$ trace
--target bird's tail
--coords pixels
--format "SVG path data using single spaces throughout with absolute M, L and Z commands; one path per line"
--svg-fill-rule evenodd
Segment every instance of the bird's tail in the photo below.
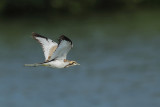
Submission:
M 39 66 L 43 66 L 44 65 L 40 63 L 37 63 L 33 64 L 26 64 L 23 66 L 35 67 Z

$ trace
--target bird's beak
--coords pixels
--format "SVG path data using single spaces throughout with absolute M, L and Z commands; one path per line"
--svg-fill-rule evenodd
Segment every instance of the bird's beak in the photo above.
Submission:
M 76 65 L 81 65 L 78 63 L 76 63 Z

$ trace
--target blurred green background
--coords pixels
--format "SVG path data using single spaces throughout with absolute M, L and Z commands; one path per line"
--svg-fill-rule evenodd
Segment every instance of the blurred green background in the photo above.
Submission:
M 160 1 L 156 0 L 75 0 L 4 0 L 0 0 L 0 72 L 0 106 L 3 107 L 154 107 L 160 107 L 160 56 L 159 58 L 160 52 Z M 35 32 L 50 38 L 55 41 L 62 34 L 67 36 L 73 41 L 74 47 L 69 53 L 67 59 L 76 61 L 82 65 L 76 66 L 65 69 L 55 69 L 43 67 L 23 67 L 24 64 L 29 63 L 44 62 L 44 56 L 41 48 L 39 44 L 31 38 L 31 32 Z
M 38 13 L 39 14 L 45 13 L 46 14 L 56 13 L 69 14 L 87 14 L 90 12 L 105 11 L 112 12 L 110 11 L 127 10 L 134 10 L 144 8 L 159 8 L 160 2 L 159 0 L 69 0 L 71 1 L 65 0 L 1 0 L 0 3 L 0 13 L 3 15 L 10 15 L 8 16 L 17 15 L 25 15 Z

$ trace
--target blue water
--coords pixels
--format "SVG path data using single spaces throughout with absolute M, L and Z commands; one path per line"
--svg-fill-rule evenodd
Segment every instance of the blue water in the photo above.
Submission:
M 160 42 L 160 24 L 158 23 L 160 16 L 157 16 L 156 13 L 151 12 L 150 14 L 144 14 L 138 13 L 130 15 L 123 13 L 116 15 L 104 15 L 92 16 L 82 19 L 75 19 L 70 17 L 65 20 L 62 18 L 49 20 L 23 19 L 3 20 L 0 26 L 1 29 L 0 34 L 1 39 L 0 42 L 0 59 L 1 57 L 0 64 L 0 106 L 3 107 L 159 107 L 160 105 L 160 61 L 160 48 L 159 50 Z M 31 32 L 34 31 L 55 40 L 62 34 L 64 34 L 72 39 L 74 47 L 68 55 L 68 59 L 76 61 L 82 65 L 63 69 L 55 69 L 43 67 L 24 67 L 23 64 L 30 63 L 43 62 L 44 59 L 41 47 L 31 37 Z

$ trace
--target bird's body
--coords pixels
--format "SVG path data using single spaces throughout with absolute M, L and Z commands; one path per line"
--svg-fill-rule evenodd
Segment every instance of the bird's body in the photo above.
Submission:
M 70 63 L 68 62 L 64 62 L 64 60 L 54 60 L 56 61 L 52 61 L 45 63 L 44 64 L 48 65 L 54 68 L 65 68 L 65 66 L 66 66 Z
M 55 68 L 63 68 L 68 67 L 66 66 L 70 63 L 68 62 L 64 62 L 64 60 L 55 60 L 53 61 L 41 63 L 31 64 L 24 64 L 27 66 L 34 66 L 32 67 L 41 66 L 45 66 Z
M 25 66 L 35 66 L 33 67 L 40 66 L 45 66 L 55 68 L 64 68 L 76 65 L 80 65 L 75 61 L 70 61 L 66 59 L 68 53 L 73 46 L 72 41 L 70 39 L 63 35 L 59 37 L 58 41 L 60 42 L 58 44 L 50 39 L 40 35 L 36 33 L 32 33 L 33 38 L 37 40 L 42 46 L 44 53 L 45 58 L 45 62 L 41 63 L 29 64 L 25 64 Z

